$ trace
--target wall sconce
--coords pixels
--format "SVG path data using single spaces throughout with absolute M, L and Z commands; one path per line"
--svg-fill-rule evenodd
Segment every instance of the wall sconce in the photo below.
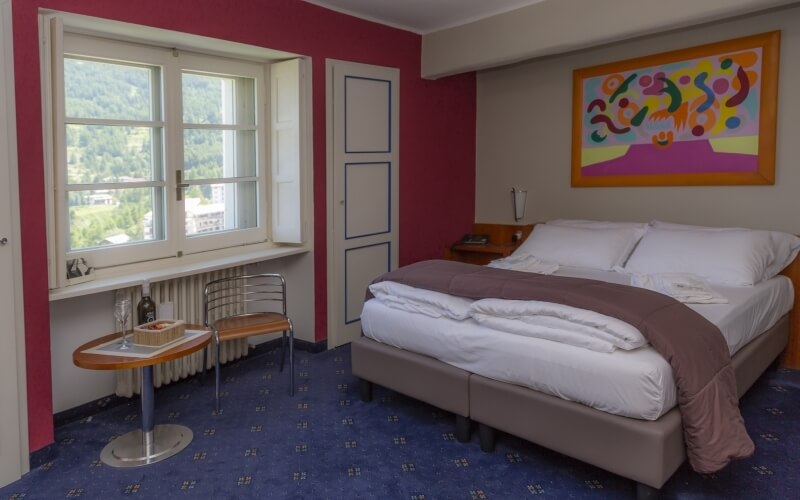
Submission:
M 520 190 L 513 187 L 511 191 L 515 222 L 524 218 L 527 194 L 527 190 Z

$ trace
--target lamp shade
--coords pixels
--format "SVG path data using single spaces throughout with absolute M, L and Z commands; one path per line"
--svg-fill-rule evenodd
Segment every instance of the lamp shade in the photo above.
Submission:
M 512 192 L 512 198 L 514 214 L 515 221 L 518 221 L 524 218 L 526 202 L 527 194 L 527 190 L 522 190 L 512 187 L 511 194 Z

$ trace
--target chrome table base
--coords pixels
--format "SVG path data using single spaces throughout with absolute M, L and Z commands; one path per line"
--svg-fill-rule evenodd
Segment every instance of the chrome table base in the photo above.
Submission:
M 170 424 L 154 425 L 154 401 L 153 368 L 151 364 L 141 368 L 141 394 L 142 426 L 140 430 L 134 430 L 116 438 L 107 444 L 101 452 L 101 461 L 109 466 L 118 467 L 134 467 L 156 463 L 172 456 L 184 449 L 193 440 L 193 432 L 185 426 Z
M 177 454 L 187 446 L 192 441 L 193 435 L 192 431 L 185 426 L 170 424 L 156 425 L 154 429 L 148 433 L 144 433 L 140 430 L 134 430 L 116 438 L 105 446 L 102 451 L 100 457 L 103 463 L 113 467 L 134 467 L 156 463 Z

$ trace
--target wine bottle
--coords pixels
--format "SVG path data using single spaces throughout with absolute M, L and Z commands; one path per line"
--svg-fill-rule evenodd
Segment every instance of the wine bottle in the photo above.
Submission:
M 148 280 L 144 280 L 142 284 L 142 297 L 138 304 L 137 308 L 138 324 L 142 324 L 156 320 L 156 306 L 150 295 L 150 285 Z

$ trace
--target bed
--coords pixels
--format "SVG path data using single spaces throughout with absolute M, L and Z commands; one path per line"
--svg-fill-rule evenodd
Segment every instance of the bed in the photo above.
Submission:
M 674 385 L 653 383 L 653 378 L 669 377 L 669 366 L 654 359 L 659 354 L 642 350 L 616 353 L 605 360 L 637 357 L 639 368 L 657 365 L 649 379 L 617 373 L 608 376 L 609 393 L 627 396 L 595 401 L 580 377 L 600 377 L 603 372 L 587 370 L 575 377 L 572 388 L 553 386 L 541 376 L 549 373 L 551 379 L 569 379 L 569 373 L 559 375 L 553 367 L 561 358 L 558 351 L 566 349 L 546 340 L 512 339 L 509 347 L 481 336 L 480 326 L 464 323 L 457 325 L 457 335 L 434 334 L 433 346 L 423 346 L 426 335 L 440 327 L 425 318 L 386 308 L 372 300 L 365 305 L 362 326 L 365 336 L 352 344 L 353 373 L 361 379 L 362 399 L 369 400 L 373 382 L 456 414 L 456 436 L 461 441 L 469 440 L 470 419 L 478 422 L 481 448 L 485 451 L 493 450 L 496 430 L 507 432 L 636 481 L 638 497 L 654 496 L 686 458 L 680 411 L 674 406 Z M 734 297 L 730 308 L 745 316 L 727 318 L 728 326 L 749 323 L 749 331 L 734 333 L 728 339 L 740 397 L 786 347 L 791 332 L 797 332 L 797 316 L 793 308 L 797 300 L 798 264 L 794 261 L 781 273 L 789 278 L 776 278 L 757 286 L 763 295 L 777 297 L 770 316 L 747 320 L 747 297 Z M 489 358 L 505 359 L 505 366 L 518 366 L 512 355 L 525 349 L 540 353 L 541 374 L 531 369 L 521 380 L 503 372 L 503 361 L 493 362 Z M 589 278 L 610 278 L 593 270 Z M 466 339 L 474 339 L 476 344 L 464 347 Z M 584 358 L 591 360 L 596 353 L 583 353 Z M 637 382 L 624 387 L 626 378 Z M 624 407 L 633 401 L 631 410 Z

